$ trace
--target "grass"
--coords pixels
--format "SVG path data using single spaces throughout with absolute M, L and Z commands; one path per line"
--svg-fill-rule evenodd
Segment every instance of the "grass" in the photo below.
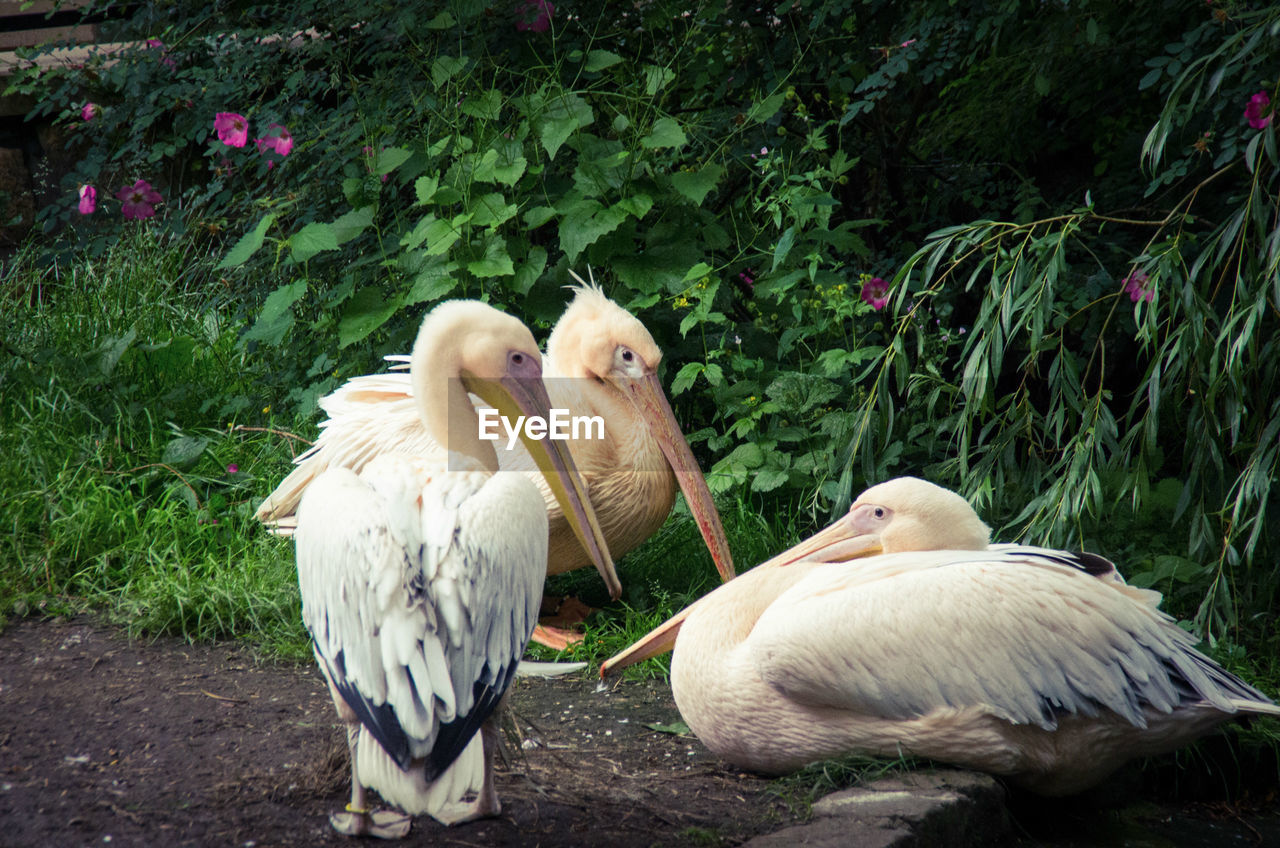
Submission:
M 218 423 L 250 404 L 252 364 L 241 350 L 228 304 L 209 296 L 208 257 L 190 256 L 179 243 L 162 243 L 143 234 L 119 246 L 103 260 L 66 268 L 38 268 L 29 258 L 17 257 L 7 276 L 4 336 L 9 349 L 0 370 L 0 450 L 7 459 L 0 469 L 0 528 L 0 615 L 101 610 L 134 633 L 174 633 L 196 641 L 247 635 L 279 655 L 306 654 L 290 545 L 263 535 L 251 517 L 258 491 L 284 469 L 274 438 L 235 433 Z

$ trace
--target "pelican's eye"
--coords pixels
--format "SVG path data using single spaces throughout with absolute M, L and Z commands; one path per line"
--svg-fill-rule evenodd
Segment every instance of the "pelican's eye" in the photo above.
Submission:
M 512 363 L 516 365 L 522 365 L 524 361 L 524 356 L 520 353 L 513 353 L 511 357 Z
M 875 518 L 879 519 L 883 519 L 885 517 L 886 513 L 883 507 L 876 506 L 874 510 L 874 514 Z

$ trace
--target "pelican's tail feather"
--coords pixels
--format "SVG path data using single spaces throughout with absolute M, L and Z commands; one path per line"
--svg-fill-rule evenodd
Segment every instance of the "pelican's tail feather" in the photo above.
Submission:
M 484 775 L 484 758 L 481 734 L 476 734 L 460 755 L 436 780 L 429 782 L 423 778 L 423 769 L 418 760 L 409 771 L 402 770 L 362 725 L 357 750 L 356 774 L 363 784 L 375 790 L 389 803 L 412 815 L 428 814 L 434 817 L 447 807 L 462 802 L 480 791 Z
M 557 677 L 580 672 L 589 666 L 587 662 L 542 662 L 526 660 L 521 660 L 516 668 L 515 677 Z

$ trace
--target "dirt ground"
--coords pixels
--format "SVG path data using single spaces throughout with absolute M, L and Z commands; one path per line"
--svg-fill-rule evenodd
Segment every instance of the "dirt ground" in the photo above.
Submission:
M 316 668 L 259 664 L 250 652 L 231 646 L 191 646 L 172 639 L 136 643 L 89 620 L 15 621 L 0 635 L 0 846 L 217 846 L 350 845 L 327 825 L 327 812 L 343 808 L 349 789 L 345 741 Z M 665 683 L 621 683 L 599 692 L 593 680 L 517 680 L 505 726 L 507 764 L 498 763 L 502 817 L 446 829 L 425 816 L 416 819 L 404 845 L 495 846 L 636 846 L 733 843 L 794 821 L 795 814 L 767 789 L 768 781 L 721 767 L 694 739 L 651 730 L 646 724 L 668 725 L 680 718 Z

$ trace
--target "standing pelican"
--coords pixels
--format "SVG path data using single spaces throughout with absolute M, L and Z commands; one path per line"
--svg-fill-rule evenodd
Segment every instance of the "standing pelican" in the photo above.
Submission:
M 1235 716 L 1280 714 L 1268 698 L 1194 649 L 1194 639 L 1158 609 L 1159 593 L 1125 585 L 1112 564 L 1098 556 L 1011 545 L 988 546 L 988 529 L 960 496 L 921 480 L 902 477 L 865 490 L 844 517 L 817 535 L 705 596 L 606 665 L 611 671 L 674 646 L 670 682 L 685 721 L 709 749 L 740 767 L 778 774 L 821 759 L 856 751 L 892 757 L 904 752 L 1003 775 L 1043 795 L 1067 795 L 1094 785 L 1130 758 L 1170 751 Z
M 666 398 L 656 373 L 663 354 L 641 322 L 594 287 L 583 283 L 549 337 L 543 370 L 552 406 L 579 416 L 603 418 L 603 438 L 573 438 L 569 444 L 611 550 L 616 557 L 638 546 L 664 523 L 674 503 L 676 484 L 680 486 L 723 580 L 729 580 L 734 573 L 727 541 L 710 492 Z M 314 447 L 296 459 L 297 468 L 262 502 L 256 516 L 286 536 L 291 530 L 299 497 L 325 468 L 346 467 L 358 472 L 370 459 L 387 452 L 432 450 L 433 440 L 416 411 L 412 382 L 402 371 L 356 377 L 319 402 L 329 416 Z M 499 466 L 527 472 L 541 488 L 549 515 L 550 551 L 546 570 L 550 575 L 582 567 L 591 562 L 550 489 L 526 452 L 499 451 Z M 609 584 L 611 597 L 619 597 L 620 585 Z
M 330 820 L 341 833 L 396 838 L 409 832 L 409 816 L 368 810 L 366 786 L 411 814 L 427 813 L 448 824 L 498 812 L 490 759 L 497 734 L 486 721 L 504 695 L 535 623 L 546 568 L 548 520 L 540 491 L 523 474 L 500 474 L 493 444 L 480 438 L 478 417 L 467 395 L 472 392 L 509 417 L 549 415 L 536 342 L 521 322 L 477 301 L 454 301 L 438 305 L 424 320 L 413 349 L 409 374 L 421 424 L 434 441 L 418 454 L 383 453 L 366 464 L 360 474 L 339 466 L 321 473 L 306 490 L 298 509 L 295 538 L 304 621 L 339 715 L 346 724 L 352 764 L 352 803 Z M 526 444 L 575 531 L 606 579 L 616 581 L 606 545 L 564 442 L 528 440 Z

